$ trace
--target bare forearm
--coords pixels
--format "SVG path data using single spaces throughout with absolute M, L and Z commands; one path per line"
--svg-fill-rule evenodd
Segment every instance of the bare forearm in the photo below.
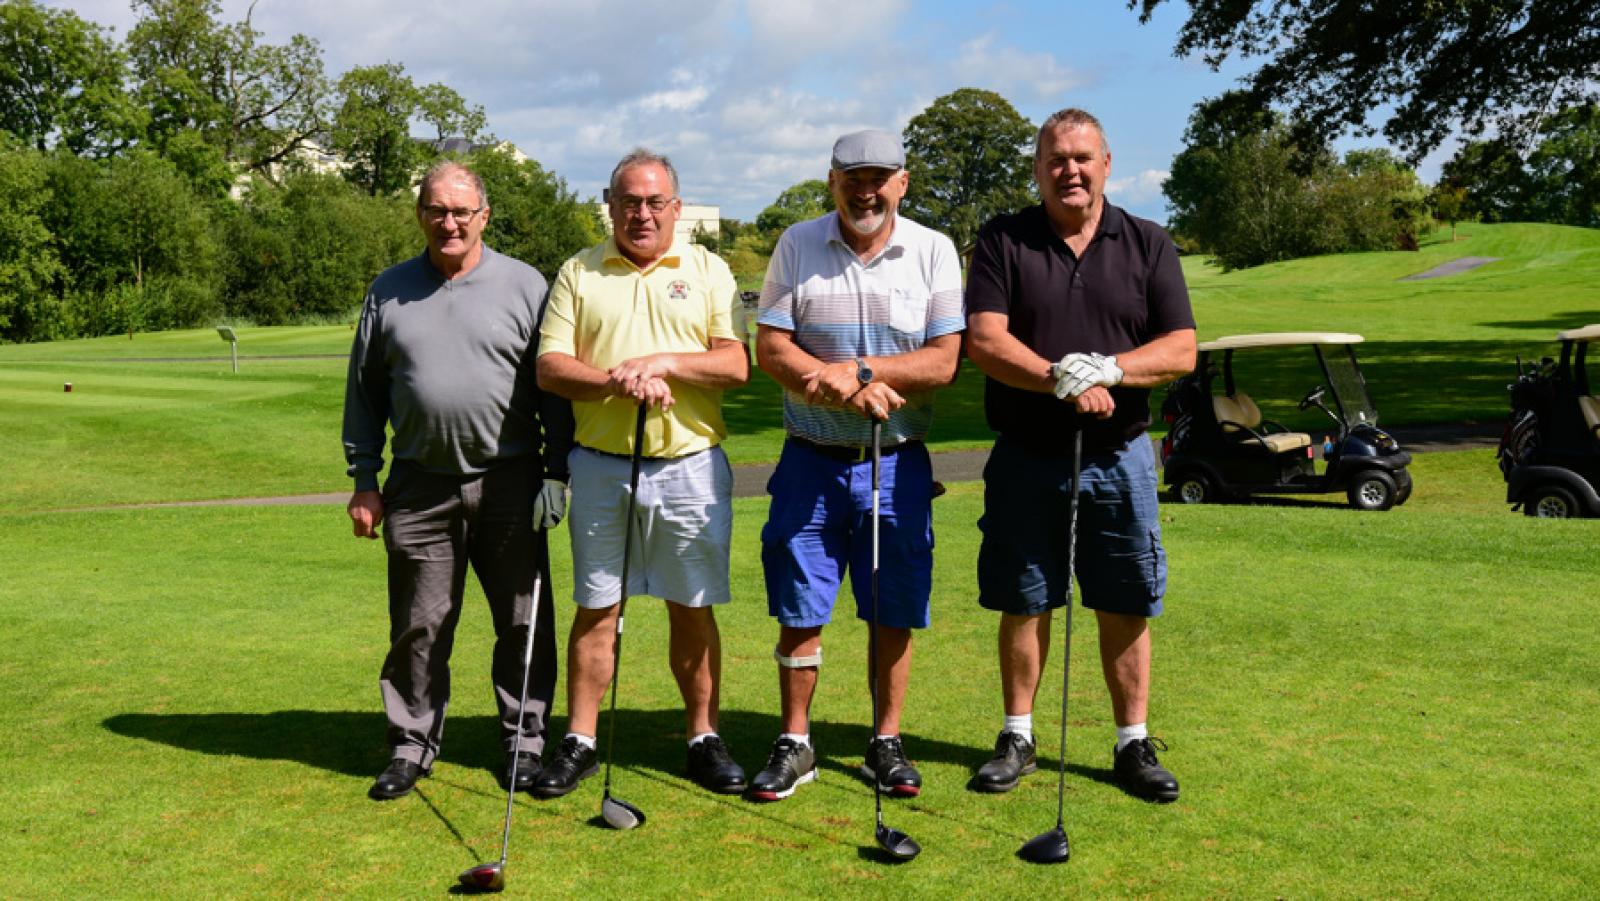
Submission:
M 1052 393 L 1055 381 L 1050 372 L 1051 363 L 1038 355 L 1008 331 L 1005 315 L 990 313 L 979 313 L 970 316 L 967 353 L 976 366 L 988 376 L 1010 387 L 1042 393 Z
M 704 352 L 660 354 L 664 377 L 699 387 L 722 389 L 737 387 L 747 383 L 749 376 L 749 360 L 747 351 L 742 343 L 727 339 L 714 339 L 712 347 Z
M 884 382 L 902 394 L 927 391 L 947 386 L 955 380 L 959 359 L 960 337 L 957 333 L 932 339 L 920 349 L 908 353 L 887 357 L 867 357 L 864 362 L 872 369 L 874 380 Z
M 791 333 L 766 326 L 759 326 L 757 338 L 757 361 L 760 368 L 787 390 L 803 394 L 806 390 L 807 377 L 822 368 L 824 364 L 793 341 Z
M 1196 361 L 1195 330 L 1186 329 L 1164 334 L 1133 350 L 1116 355 L 1116 362 L 1123 372 L 1122 385 L 1135 388 L 1151 388 L 1160 386 L 1192 371 Z
M 539 387 L 543 390 L 574 401 L 596 401 L 611 396 L 610 379 L 607 373 L 580 361 L 568 354 L 552 352 L 538 357 L 537 374 Z

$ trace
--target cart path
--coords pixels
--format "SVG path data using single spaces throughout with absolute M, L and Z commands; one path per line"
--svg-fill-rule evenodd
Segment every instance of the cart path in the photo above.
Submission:
M 1486 264 L 1498 261 L 1501 258 L 1468 256 L 1449 261 L 1423 272 L 1400 278 L 1399 281 L 1417 281 L 1447 276 L 1472 270 Z
M 1496 446 L 1503 429 L 1503 423 L 1469 422 L 1397 427 L 1391 432 L 1407 451 L 1424 453 L 1489 448 Z M 55 511 L 50 512 L 82 512 L 121 509 L 143 509 L 177 507 L 346 504 L 350 496 L 347 492 L 272 497 L 234 498 L 124 505 Z M 932 454 L 934 477 L 943 482 L 980 481 L 989 450 L 936 452 Z M 739 497 L 757 497 L 766 495 L 766 484 L 775 468 L 774 462 L 734 465 L 734 496 Z

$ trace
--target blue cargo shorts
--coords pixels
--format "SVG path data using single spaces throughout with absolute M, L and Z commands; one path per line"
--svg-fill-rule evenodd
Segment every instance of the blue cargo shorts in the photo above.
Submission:
M 979 604 L 988 609 L 1020 615 L 1036 615 L 1065 605 L 1069 587 L 1067 553 L 1072 457 L 1070 446 L 1049 452 L 1000 436 L 985 466 L 984 512 L 978 523 L 982 536 L 978 564 Z M 1162 613 L 1168 566 L 1160 535 L 1154 450 L 1147 435 L 1139 435 L 1120 447 L 1101 451 L 1085 450 L 1080 482 L 1076 566 L 1082 606 L 1115 614 L 1153 617 Z

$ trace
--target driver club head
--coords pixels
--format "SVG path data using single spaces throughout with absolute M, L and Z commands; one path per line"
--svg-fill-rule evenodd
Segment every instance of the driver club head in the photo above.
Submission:
M 645 814 L 637 807 L 625 801 L 620 800 L 607 795 L 602 802 L 602 817 L 607 824 L 618 830 L 630 830 L 643 825 L 646 819 Z
M 1064 828 L 1058 827 L 1035 837 L 1022 845 L 1016 854 L 1023 860 L 1034 863 L 1058 863 L 1067 861 L 1070 856 L 1070 847 Z
M 462 872 L 459 877 L 460 883 L 465 887 L 474 891 L 485 892 L 501 892 L 505 886 L 504 863 L 494 862 L 477 865 Z
M 876 836 L 878 843 L 883 850 L 898 860 L 908 861 L 917 857 L 922 850 L 919 844 L 907 834 L 881 824 L 876 828 Z

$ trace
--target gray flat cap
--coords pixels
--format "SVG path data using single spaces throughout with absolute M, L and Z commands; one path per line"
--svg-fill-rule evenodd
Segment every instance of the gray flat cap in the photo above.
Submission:
M 848 134 L 838 139 L 833 148 L 832 168 L 843 170 L 865 167 L 873 167 L 899 170 L 905 167 L 905 157 L 903 147 L 899 136 L 886 131 L 873 129 Z

